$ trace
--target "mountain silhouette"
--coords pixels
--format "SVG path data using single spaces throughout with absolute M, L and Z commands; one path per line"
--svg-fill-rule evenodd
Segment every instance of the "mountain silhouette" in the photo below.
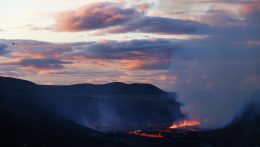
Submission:
M 107 139 L 100 131 L 125 130 L 148 127 L 152 125 L 170 124 L 173 121 L 186 117 L 180 111 L 181 104 L 176 101 L 176 95 L 168 93 L 150 84 L 139 84 L 141 83 L 128 84 L 117 82 L 97 85 L 91 84 L 61 85 L 39 85 L 29 81 L 6 77 L 0 77 L 0 116 L 1 118 L 0 129 L 3 130 L 1 134 L 4 143 L 6 139 L 5 135 L 8 134 L 10 139 L 18 143 L 22 142 L 18 140 L 23 140 L 24 132 L 28 132 L 24 138 L 25 142 L 33 143 L 42 141 L 41 138 L 46 138 L 44 143 L 49 144 L 46 146 L 59 146 L 58 144 L 65 146 L 66 142 L 57 142 L 53 144 L 47 140 L 63 140 L 67 138 L 73 138 L 71 142 L 66 141 L 69 144 L 77 139 L 72 137 L 76 134 L 79 134 L 77 138 L 82 138 L 78 141 L 85 145 L 97 140 L 101 140 L 106 143 L 121 144 L 116 140 Z M 87 136 L 93 136 L 96 132 L 99 137 L 92 139 Z M 15 138 L 16 134 L 21 137 Z
M 130 95 L 139 94 L 137 95 L 143 94 L 147 95 L 148 93 L 149 95 L 156 94 L 165 94 L 167 93 L 158 88 L 152 85 L 148 84 L 142 84 L 136 83 L 132 84 L 128 84 L 117 82 L 113 82 L 115 83 L 101 84 L 103 85 L 85 84 L 80 84 L 65 86 L 56 86 L 42 85 L 46 90 L 60 92 L 71 93 L 84 94 L 88 95 L 93 94 L 105 94 Z

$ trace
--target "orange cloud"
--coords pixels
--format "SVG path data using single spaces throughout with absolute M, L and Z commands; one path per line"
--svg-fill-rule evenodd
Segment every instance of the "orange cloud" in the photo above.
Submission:
M 256 3 L 251 3 L 244 5 L 241 6 L 239 11 L 241 15 L 250 15 L 248 14 L 252 13 L 256 11 L 260 11 L 260 3 L 258 2 L 254 2 Z
M 117 25 L 122 24 L 129 21 L 134 18 L 142 16 L 141 12 L 138 11 L 132 8 L 121 8 L 124 7 L 115 3 L 101 2 L 96 2 L 98 3 L 93 3 L 88 5 L 84 7 L 82 7 L 74 11 L 67 11 L 59 14 L 57 20 L 57 29 L 60 31 L 65 31 L 70 32 L 88 30 L 93 30 Z

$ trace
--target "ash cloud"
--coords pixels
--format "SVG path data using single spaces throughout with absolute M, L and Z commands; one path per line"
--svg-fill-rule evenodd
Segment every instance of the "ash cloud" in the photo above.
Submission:
M 247 44 L 248 40 L 252 40 L 259 41 L 260 37 L 259 34 L 260 30 L 259 15 L 259 8 L 252 5 L 244 5 L 240 13 L 245 18 L 242 20 L 236 20 L 241 22 L 236 26 L 225 25 L 225 26 L 221 25 L 222 29 L 213 33 L 207 39 L 190 40 L 184 43 L 182 49 L 174 52 L 176 61 L 172 63 L 172 70 L 177 74 L 176 91 L 180 92 L 181 101 L 184 103 L 184 107 L 183 111 L 190 115 L 194 119 L 200 119 L 206 127 L 221 127 L 230 123 L 238 113 L 240 113 L 255 97 L 251 96 L 260 90 L 259 79 L 257 78 L 260 74 L 259 64 L 260 62 L 259 58 L 260 54 L 259 46 L 257 43 L 253 44 Z M 221 17 L 228 17 L 231 15 L 224 15 Z M 242 11 L 243 9 L 247 9 L 246 13 Z M 229 20 L 229 18 L 223 18 L 223 20 Z

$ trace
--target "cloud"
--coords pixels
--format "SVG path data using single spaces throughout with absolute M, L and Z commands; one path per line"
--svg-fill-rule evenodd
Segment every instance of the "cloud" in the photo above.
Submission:
M 214 25 L 222 27 L 240 27 L 243 25 L 251 25 L 254 23 L 250 23 L 247 21 L 251 18 L 247 17 L 250 15 L 253 16 L 252 13 L 256 13 L 255 14 L 259 12 L 260 6 L 259 1 L 251 0 L 239 0 L 235 1 L 229 0 L 231 1 L 225 0 L 211 0 L 207 1 L 203 1 L 201 2 L 211 3 L 212 7 L 206 11 L 204 15 L 199 16 L 199 21 L 204 22 L 211 25 Z M 230 7 L 234 7 L 231 10 Z M 258 20 L 254 20 L 255 23 Z
M 58 16 L 57 23 L 57 27 L 59 31 L 66 31 L 70 32 L 79 31 L 93 30 L 103 28 L 119 25 L 121 25 L 133 19 L 142 15 L 143 15 L 142 12 L 132 8 L 121 8 L 124 7 L 120 5 L 115 3 L 101 2 L 96 3 L 90 4 L 84 7 L 82 7 L 77 10 L 64 12 L 59 15 Z
M 21 75 L 21 73 L 13 71 L 0 71 L 0 75 L 3 76 L 13 77 L 17 77 Z
M 156 57 L 169 58 L 172 56 L 168 54 L 173 50 L 174 45 L 175 47 L 175 42 L 171 40 L 163 39 L 158 39 L 156 40 L 142 40 L 120 41 L 114 41 L 108 40 L 100 41 L 82 45 L 75 48 L 73 52 L 66 54 L 69 55 L 80 55 L 84 56 L 88 58 L 107 59 L 139 59 L 143 57 L 145 57 L 149 55 L 154 55 L 153 57 L 158 56 Z
M 57 44 L 45 42 L 30 40 L 13 40 L 14 43 L 15 41 L 15 45 L 11 47 L 10 48 L 10 56 L 14 58 L 44 58 L 46 57 L 57 58 L 61 57 L 64 52 L 68 52 L 72 50 L 72 49 L 71 45 L 65 44 Z
M 238 15 L 230 13 L 226 11 L 215 9 L 211 9 L 207 11 L 206 15 L 201 16 L 199 19 L 200 22 L 204 22 L 205 23 L 213 26 L 224 27 L 232 27 L 241 26 L 243 23 Z
M 107 33 L 115 33 L 138 32 L 150 33 L 167 34 L 207 34 L 207 30 L 209 26 L 195 21 L 187 20 L 176 19 L 163 17 L 158 17 L 146 16 L 145 10 L 149 9 L 149 5 L 145 3 L 135 5 L 138 8 L 126 8 L 121 4 L 109 3 L 94 3 L 78 9 L 79 10 L 63 12 L 59 15 L 56 24 L 56 26 L 59 31 L 73 32 L 84 31 L 97 30 L 96 35 L 99 35 Z
M 260 15 L 260 4 L 259 2 L 257 3 L 250 3 L 246 5 L 241 6 L 239 11 L 241 15 L 245 18 L 245 22 L 252 24 L 250 25 L 255 25 L 255 27 L 259 27 L 258 26 L 260 22 L 259 17 L 260 19 L 259 13 Z M 253 22 L 255 23 L 252 23 Z
M 8 49 L 8 45 L 4 43 L 0 43 L 0 55 L 5 54 L 9 51 L 6 49 Z
M 193 1 L 187 0 L 167 0 L 159 1 L 161 0 L 156 0 L 156 6 L 157 10 L 155 10 L 154 14 L 161 16 L 168 16 L 173 18 L 186 19 L 190 19 L 194 20 L 197 16 L 204 15 L 207 10 L 212 6 L 212 3 L 208 3 L 204 2 L 201 0 L 191 0 Z
M 237 3 L 241 4 L 256 3 L 259 1 L 257 0 L 200 0 L 200 2 L 209 3 L 223 3 L 232 4 Z
M 172 61 L 172 52 L 176 49 L 178 49 L 178 45 L 177 41 L 164 39 L 158 39 L 156 40 L 142 40 L 120 41 L 105 41 L 95 42 L 75 47 L 72 52 L 68 52 L 63 55 L 70 57 L 83 57 L 86 59 L 104 60 L 113 62 L 114 61 L 120 61 L 125 64 L 125 66 L 131 67 L 131 68 L 151 70 L 154 69 L 168 69 Z
M 130 69 L 141 70 L 165 70 L 170 69 L 171 65 L 173 61 L 172 58 L 156 58 L 158 59 L 154 58 L 154 60 L 151 56 L 151 58 L 147 57 L 148 61 L 143 59 L 137 60 L 127 60 L 122 62 L 126 64 L 126 67 L 127 65 Z
M 22 59 L 18 61 L 7 63 L 4 65 L 18 65 L 26 68 L 27 71 L 33 71 L 50 70 L 57 70 L 62 69 L 65 67 L 62 65 L 67 64 L 72 64 L 72 62 L 64 61 L 59 60 L 51 58 L 43 58 L 39 59 Z
M 25 68 L 22 69 L 34 71 L 47 70 L 55 70 L 66 69 L 62 64 L 67 64 L 64 62 L 57 62 L 60 61 L 72 62 L 75 63 L 69 67 L 74 66 L 76 69 L 80 66 L 88 66 L 94 68 L 105 68 L 108 66 L 112 65 L 116 67 L 120 66 L 125 69 L 132 70 L 166 70 L 170 68 L 173 58 L 173 51 L 180 49 L 179 40 L 163 39 L 145 39 L 141 40 L 119 41 L 107 40 L 93 42 L 84 42 L 76 43 L 58 44 L 29 40 L 15 40 L 15 45 L 10 48 L 10 51 L 5 65 L 14 65 L 20 66 Z M 11 40 L 6 42 L 12 42 Z
M 137 32 L 150 33 L 161 34 L 207 34 L 208 32 L 209 26 L 206 25 L 198 22 L 187 20 L 174 19 L 170 18 L 158 17 L 150 17 L 146 16 L 132 21 L 126 24 L 119 26 L 101 30 L 96 32 L 95 34 L 97 35 L 101 35 L 107 33 L 116 33 Z

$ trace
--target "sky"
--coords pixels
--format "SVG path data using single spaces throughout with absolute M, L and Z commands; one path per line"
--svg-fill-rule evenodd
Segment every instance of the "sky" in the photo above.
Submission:
M 209 105 L 216 113 L 222 105 L 227 105 L 227 113 L 219 115 L 215 117 L 225 115 L 229 118 L 234 115 L 235 111 L 240 110 L 243 104 L 248 103 L 248 94 L 258 90 L 260 86 L 260 0 L 254 0 L 130 0 L 87 0 L 10 0 L 1 2 L 0 27 L 0 76 L 7 76 L 25 79 L 40 84 L 58 84 L 93 83 L 97 84 L 110 82 L 143 83 L 153 84 L 167 91 L 176 91 L 182 94 L 180 100 L 187 105 L 183 110 L 195 117 L 202 119 L 209 115 L 205 110 Z M 205 115 L 197 116 L 198 112 Z M 202 92 L 211 94 L 200 94 Z

